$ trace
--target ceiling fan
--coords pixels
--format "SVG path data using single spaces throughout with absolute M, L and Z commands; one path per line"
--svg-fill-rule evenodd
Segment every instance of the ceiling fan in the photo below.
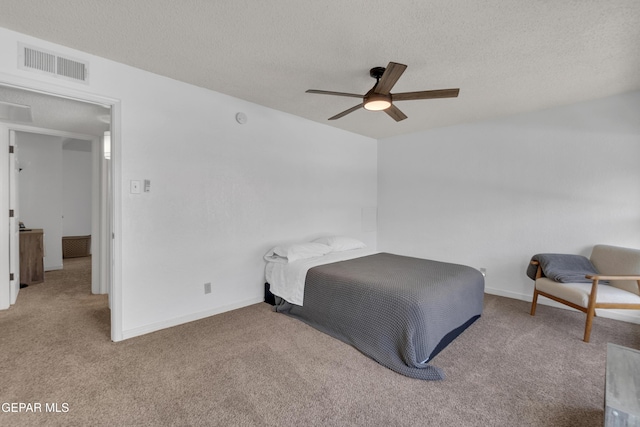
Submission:
M 336 120 L 361 108 L 373 111 L 384 111 L 392 118 L 397 121 L 405 120 L 408 117 L 392 103 L 395 101 L 400 101 L 426 99 L 458 97 L 459 88 L 453 89 L 448 89 L 408 92 L 392 94 L 390 91 L 399 79 L 407 67 L 406 65 L 393 62 L 389 62 L 388 67 L 375 67 L 370 70 L 370 76 L 376 79 L 376 84 L 365 95 L 310 89 L 305 92 L 310 93 L 362 98 L 363 102 L 355 106 L 327 119 L 330 120 Z

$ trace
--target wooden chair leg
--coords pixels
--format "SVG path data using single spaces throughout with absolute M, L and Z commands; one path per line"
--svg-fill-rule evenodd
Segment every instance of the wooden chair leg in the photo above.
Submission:
M 585 328 L 584 338 L 584 342 L 589 342 L 592 325 L 594 316 L 595 316 L 595 306 L 590 304 L 590 306 L 588 307 L 586 323 Z
M 532 302 L 531 308 L 530 315 L 534 316 L 535 314 L 536 309 L 537 305 L 538 293 L 537 289 L 534 288 L 534 292 Z
M 595 309 L 597 297 L 597 292 L 598 280 L 597 276 L 593 279 L 591 291 L 589 296 L 589 300 L 587 310 L 587 316 L 585 328 L 584 338 L 584 342 L 589 342 L 592 325 L 595 314 Z

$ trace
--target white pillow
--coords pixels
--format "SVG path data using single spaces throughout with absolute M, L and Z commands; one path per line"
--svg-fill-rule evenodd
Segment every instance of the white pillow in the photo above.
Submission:
M 290 263 L 296 261 L 296 260 L 322 256 L 332 251 L 331 247 L 327 245 L 319 243 L 310 242 L 308 243 L 302 243 L 276 246 L 265 255 L 264 259 L 271 262 Z
M 313 242 L 322 244 L 330 246 L 334 252 L 351 250 L 356 249 L 365 248 L 366 246 L 363 242 L 354 238 L 347 237 L 341 236 L 330 236 L 316 239 Z

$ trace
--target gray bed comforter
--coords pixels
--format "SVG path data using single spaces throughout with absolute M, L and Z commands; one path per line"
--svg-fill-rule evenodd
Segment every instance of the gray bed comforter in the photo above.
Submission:
M 445 378 L 442 370 L 428 363 L 438 352 L 481 315 L 483 307 L 484 279 L 480 272 L 467 266 L 402 256 L 386 253 L 378 254 L 319 266 L 309 269 L 306 279 L 304 295 L 304 306 L 293 305 L 278 298 L 276 310 L 301 320 L 317 329 L 353 346 L 379 363 L 401 374 L 418 379 L 436 380 Z

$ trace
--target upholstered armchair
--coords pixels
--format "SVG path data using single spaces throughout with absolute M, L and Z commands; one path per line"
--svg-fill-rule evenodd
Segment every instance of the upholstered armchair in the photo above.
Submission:
M 535 315 L 538 296 L 543 296 L 583 312 L 587 314 L 584 336 L 584 341 L 589 342 L 593 319 L 596 314 L 596 309 L 631 309 L 640 310 L 640 250 L 606 245 L 595 245 L 589 259 L 575 255 L 547 254 L 534 255 L 526 273 L 535 281 L 534 291 L 530 315 Z

